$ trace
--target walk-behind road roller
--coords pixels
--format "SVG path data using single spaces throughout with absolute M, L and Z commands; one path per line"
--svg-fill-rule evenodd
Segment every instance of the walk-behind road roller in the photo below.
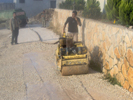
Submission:
M 72 37 L 65 36 L 67 35 L 64 32 L 63 37 L 62 35 L 59 39 L 59 43 L 56 51 L 56 57 L 57 67 L 60 71 L 63 76 L 74 75 L 84 74 L 88 73 L 89 69 L 88 64 L 88 62 L 87 47 L 82 44 L 84 43 L 80 42 L 73 42 L 73 41 Z

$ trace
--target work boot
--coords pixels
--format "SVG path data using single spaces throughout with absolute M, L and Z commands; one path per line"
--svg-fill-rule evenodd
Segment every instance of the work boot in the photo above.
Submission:
M 19 44 L 17 42 L 14 44 Z
M 11 45 L 13 45 L 13 42 L 11 42 Z

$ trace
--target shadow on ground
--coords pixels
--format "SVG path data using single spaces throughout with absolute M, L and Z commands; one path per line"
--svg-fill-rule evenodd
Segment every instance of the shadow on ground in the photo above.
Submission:
M 97 46 L 95 47 L 94 47 L 93 51 L 90 53 L 91 59 L 89 62 L 89 67 L 91 72 L 89 73 L 98 73 L 98 72 L 102 73 L 103 65 L 103 60 L 102 59 L 103 55 L 98 46 Z

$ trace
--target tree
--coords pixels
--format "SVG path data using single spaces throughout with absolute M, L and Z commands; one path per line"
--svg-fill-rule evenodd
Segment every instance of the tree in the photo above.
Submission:
M 115 20 L 113 19 L 118 20 L 119 16 L 119 7 L 121 3 L 122 0 L 107 0 L 107 5 L 105 5 L 105 8 L 107 19 L 111 20 Z
M 63 2 L 59 5 L 59 8 L 66 9 L 75 10 L 83 10 L 85 5 L 85 1 L 83 0 L 67 0 Z M 74 8 L 75 8 L 76 9 L 74 9 Z
M 121 23 L 121 24 L 126 25 L 133 25 L 133 0 L 122 0 L 122 2 L 119 9 L 119 19 Z
M 100 17 L 101 15 L 101 11 L 100 13 L 101 8 L 100 10 L 100 5 L 99 1 L 95 0 L 87 0 L 87 3 L 83 13 L 83 16 L 87 18 L 91 18 L 96 19 Z

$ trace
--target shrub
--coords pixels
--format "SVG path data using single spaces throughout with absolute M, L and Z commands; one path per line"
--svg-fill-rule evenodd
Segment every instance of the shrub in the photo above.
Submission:
M 107 0 L 107 5 L 106 3 L 105 8 L 107 19 L 111 20 L 115 20 L 113 19 L 118 20 L 119 16 L 119 7 L 121 3 L 121 0 Z
M 121 23 L 121 24 L 126 25 L 133 25 L 133 0 L 122 0 L 121 4 L 119 8 L 119 19 Z
M 112 77 L 109 73 L 105 75 L 104 75 L 103 79 L 107 80 L 109 82 L 113 85 L 114 85 L 118 84 L 116 85 L 121 86 L 121 83 L 117 80 L 116 76 Z
M 83 10 L 85 5 L 85 1 L 83 0 L 67 0 L 63 2 L 59 5 L 59 8 L 65 9 L 69 9 L 72 10 L 74 9 L 72 8 L 76 8 L 74 10 L 79 10 Z M 75 1 L 75 5 L 74 3 Z M 76 6 L 74 7 L 72 6 Z
M 87 0 L 87 3 L 85 8 L 83 12 L 83 16 L 87 18 L 91 18 L 96 19 L 100 17 L 101 15 L 100 9 L 101 11 L 100 6 L 100 5 L 99 1 L 93 0 Z

